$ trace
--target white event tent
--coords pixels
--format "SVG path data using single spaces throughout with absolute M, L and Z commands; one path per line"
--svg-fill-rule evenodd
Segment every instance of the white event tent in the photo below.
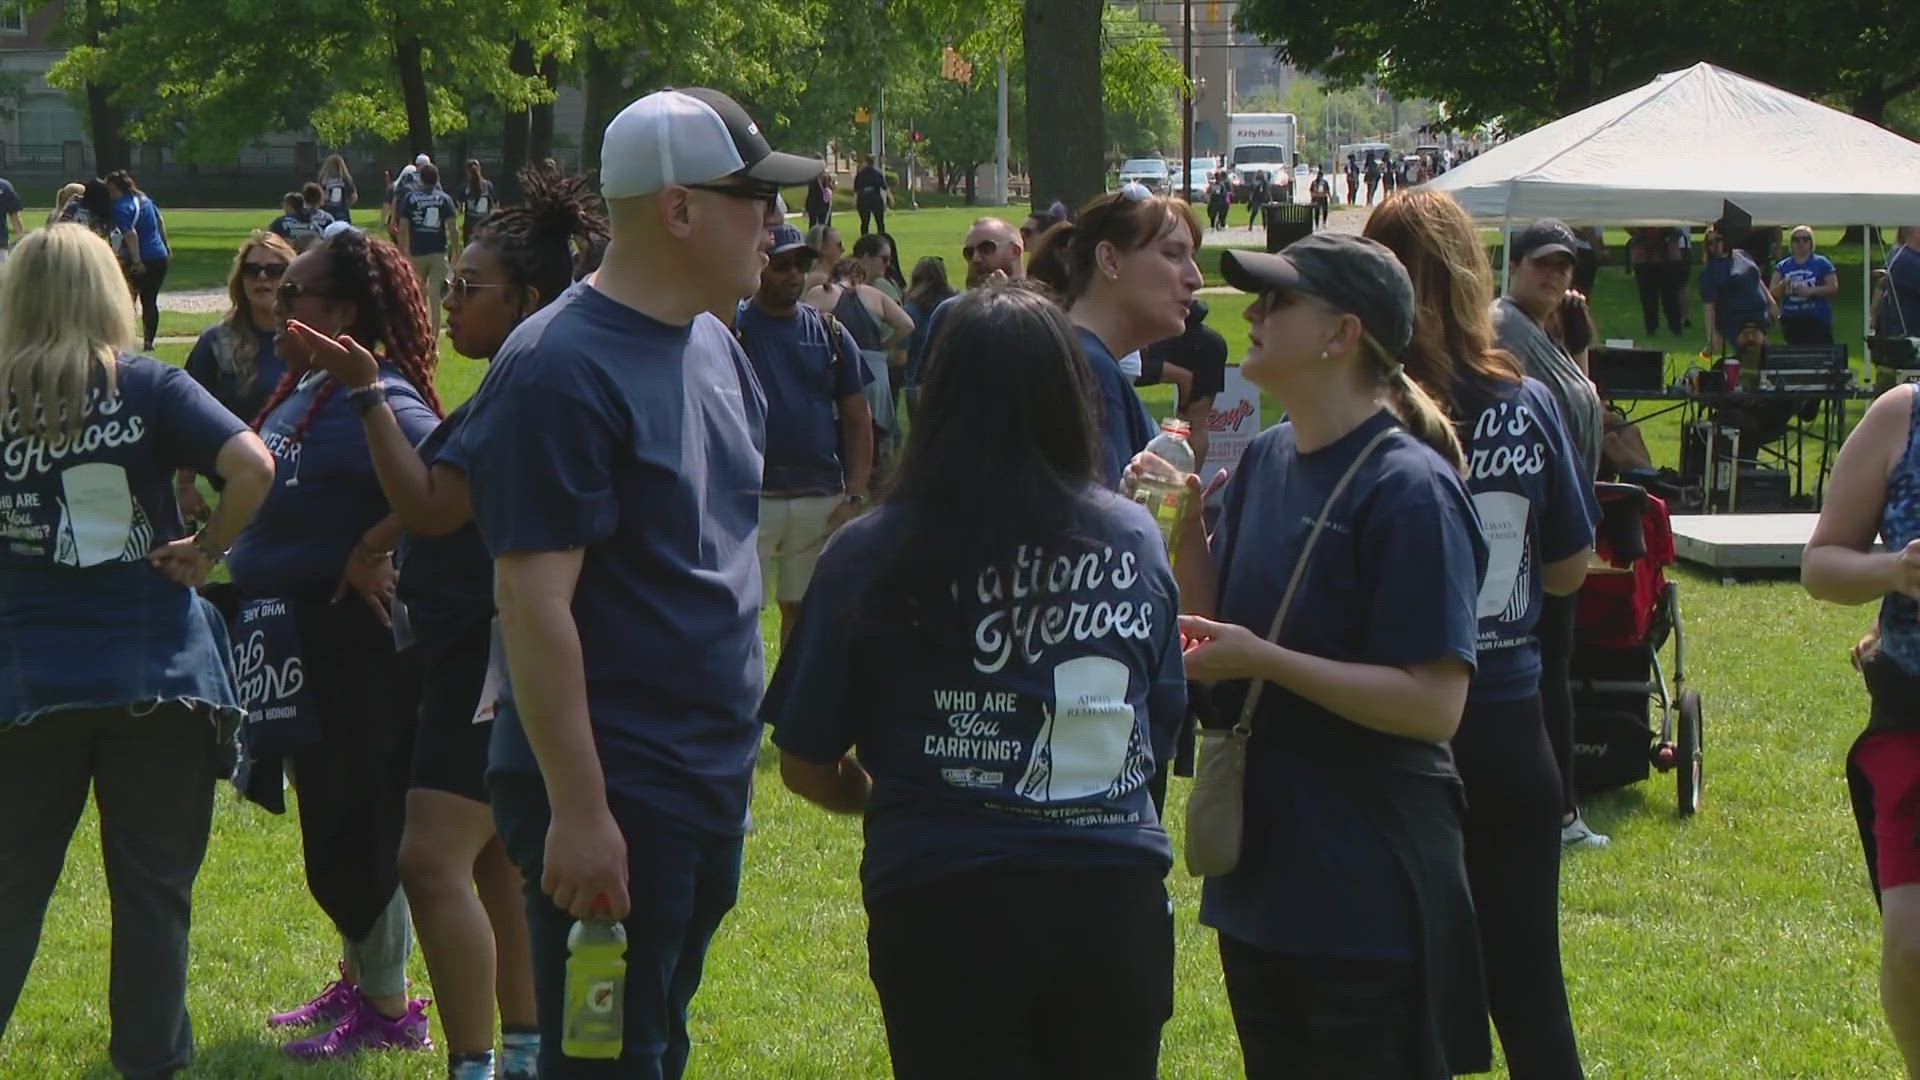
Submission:
M 1920 223 L 1920 145 L 1881 127 L 1711 64 L 1700 63 L 1516 137 L 1429 182 L 1427 186 L 1450 193 L 1481 223 L 1501 226 L 1504 236 L 1540 217 L 1556 217 L 1574 225 L 1703 225 L 1719 220 L 1726 199 L 1764 225 L 1892 225 Z

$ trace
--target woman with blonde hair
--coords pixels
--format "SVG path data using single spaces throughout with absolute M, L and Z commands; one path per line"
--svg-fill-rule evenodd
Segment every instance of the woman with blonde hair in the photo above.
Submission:
M 1478 602 L 1477 664 L 1451 750 L 1465 789 L 1464 852 L 1480 935 L 1488 1003 L 1514 1080 L 1562 1080 L 1583 1075 L 1561 967 L 1558 922 L 1562 780 L 1547 729 L 1541 696 L 1542 658 L 1536 629 L 1547 595 L 1572 596 L 1585 579 L 1599 510 L 1550 388 L 1523 374 L 1517 358 L 1495 346 L 1489 309 L 1493 294 L 1491 269 L 1471 219 L 1449 194 L 1418 188 L 1390 196 L 1371 213 L 1363 234 L 1387 246 L 1408 269 L 1418 307 L 1411 342 L 1402 357 L 1408 376 L 1449 412 L 1469 459 L 1467 480 L 1490 559 Z
M 1394 254 L 1373 240 L 1322 231 L 1275 254 L 1226 251 L 1221 268 L 1230 285 L 1258 295 L 1245 311 L 1252 326 L 1243 372 L 1249 381 L 1287 404 L 1288 419 L 1255 437 L 1223 491 L 1222 512 L 1210 537 L 1198 513 L 1187 515 L 1175 551 L 1188 678 L 1213 683 L 1219 719 L 1245 724 L 1244 832 L 1236 862 L 1205 880 L 1199 920 L 1217 930 L 1226 986 L 1250 1080 L 1297 1076 L 1434 1080 L 1491 1068 L 1475 926 L 1463 860 L 1461 785 L 1446 744 L 1459 724 L 1474 669 L 1477 595 L 1488 557 L 1461 474 L 1464 459 L 1450 419 L 1401 367 L 1416 322 L 1413 286 Z M 1165 464 L 1142 453 L 1128 469 L 1128 485 Z
M 255 418 L 287 369 L 274 347 L 279 322 L 275 310 L 275 291 L 296 254 L 285 238 L 257 229 L 238 247 L 227 279 L 228 309 L 221 321 L 201 332 L 185 363 L 186 372 L 228 410 L 245 419 Z M 208 510 L 192 469 L 182 469 L 176 476 L 177 499 L 188 520 L 204 520 Z
M 87 188 L 83 183 L 74 182 L 64 185 L 57 193 L 54 202 L 54 208 L 47 217 L 46 224 L 51 225 L 56 223 L 74 221 L 80 209 L 80 200 Z
M 76 225 L 54 224 L 22 240 L 0 285 L 0 442 L 9 466 L 0 472 L 5 544 L 0 551 L 0 768 L 0 996 L 2 1037 L 34 957 L 45 913 L 91 787 L 98 808 L 102 855 L 113 914 L 109 1001 L 111 1063 L 126 1076 L 169 1076 L 188 1065 L 193 1045 L 185 1001 L 192 886 L 206 849 L 216 780 L 240 714 L 222 621 L 194 591 L 261 504 L 272 481 L 273 464 L 260 439 L 181 370 L 130 352 L 136 331 L 133 306 L 107 242 Z M 180 466 L 212 471 L 226 479 L 226 496 L 201 532 L 185 536 L 170 480 Z
M 351 173 L 343 157 L 337 152 L 326 159 L 319 173 L 318 182 L 324 195 L 319 207 L 337 221 L 351 223 L 351 207 L 357 203 L 357 190 Z

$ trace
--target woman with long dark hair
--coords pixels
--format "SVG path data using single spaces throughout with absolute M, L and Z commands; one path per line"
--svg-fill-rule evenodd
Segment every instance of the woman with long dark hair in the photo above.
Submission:
M 152 199 L 139 189 L 132 175 L 123 169 L 110 174 L 105 180 L 114 198 L 113 223 L 120 231 L 124 254 L 122 260 L 140 302 L 143 326 L 143 350 L 151 351 L 157 334 L 159 319 L 158 297 L 170 266 L 170 252 L 164 221 Z
M 1157 429 L 1117 360 L 1184 331 L 1190 299 L 1204 282 L 1195 260 L 1203 233 L 1188 204 L 1175 197 L 1156 195 L 1134 182 L 1086 203 L 1075 218 L 1050 228 L 1027 264 L 1027 276 L 1044 284 L 1068 311 L 1095 377 L 1102 456 L 1100 475 L 1107 486 L 1116 486 L 1128 461 L 1152 439 Z
M 396 574 L 391 556 L 398 539 L 358 415 L 385 402 L 412 443 L 425 439 L 441 420 L 434 382 L 437 355 L 418 281 L 404 256 L 392 245 L 350 228 L 294 259 L 276 290 L 283 329 L 277 348 L 289 368 L 254 423 L 277 461 L 276 483 L 264 507 L 229 555 L 232 584 L 241 601 L 271 600 L 291 618 L 292 632 L 279 638 L 304 669 L 305 714 L 280 745 L 250 744 L 251 796 L 274 807 L 279 801 L 278 761 L 293 764 L 309 889 L 342 937 L 341 977 L 305 1005 L 270 1017 L 273 1027 L 327 1025 L 329 1029 L 285 1048 L 297 1058 L 333 1057 L 373 1048 L 427 1045 L 426 1001 L 407 999 L 404 973 L 412 935 L 397 866 L 420 676 L 414 652 L 397 650 L 391 616 Z M 330 338 L 344 334 L 378 351 L 380 380 L 364 389 L 350 389 L 317 365 L 304 337 L 284 330 L 296 321 Z
M 829 544 L 763 704 L 789 788 L 826 809 L 865 815 L 866 850 L 860 873 L 869 917 L 869 969 L 882 1005 L 895 1076 L 907 1080 L 979 1075 L 979 1061 L 953 1051 L 953 1017 L 996 1032 L 995 1071 L 1008 1076 L 1095 1076 L 1125 1080 L 1155 1077 L 1161 1027 L 1172 1012 L 1172 925 L 1164 882 L 1172 850 L 1148 796 L 1148 782 L 1169 750 L 1185 709 L 1172 571 L 1153 521 L 1102 483 L 1092 414 L 1094 380 L 1065 317 L 1042 297 L 1021 287 L 990 287 L 952 304 L 924 372 L 924 404 L 891 494 L 878 510 L 845 526 Z M 1072 633 L 1027 631 L 1072 624 Z
M 465 166 L 466 179 L 458 201 L 463 216 L 461 234 L 471 240 L 474 230 L 484 223 L 495 210 L 496 204 L 493 182 L 485 177 L 481 163 L 476 159 L 469 159 Z
M 1460 721 L 1474 668 L 1477 596 L 1487 557 L 1461 473 L 1465 461 L 1450 419 L 1406 374 L 1399 359 L 1412 337 L 1416 303 L 1406 272 L 1389 250 L 1370 240 L 1323 231 L 1299 240 L 1277 255 L 1228 251 L 1221 262 L 1228 283 L 1259 296 L 1247 309 L 1251 345 L 1241 369 L 1248 380 L 1287 404 L 1287 420 L 1255 437 L 1223 491 L 1222 510 L 1211 537 L 1191 513 L 1176 547 L 1189 678 L 1214 683 L 1214 709 L 1245 724 L 1244 832 L 1235 866 L 1204 883 L 1200 920 L 1217 930 L 1226 986 L 1250 1080 L 1297 1076 L 1429 1080 L 1491 1068 L 1476 932 L 1463 859 L 1461 786 L 1447 746 Z
M 1492 272 L 1472 220 L 1450 195 L 1424 188 L 1388 196 L 1370 215 L 1363 234 L 1388 246 L 1408 269 L 1418 303 L 1413 338 L 1402 358 L 1409 376 L 1448 411 L 1469 457 L 1468 481 L 1490 559 L 1479 597 L 1477 664 L 1461 723 L 1450 744 L 1466 792 L 1465 857 L 1479 928 L 1490 1010 L 1514 1080 L 1567 1080 L 1583 1075 L 1562 972 L 1559 943 L 1561 776 L 1549 741 L 1540 693 L 1541 657 L 1536 628 L 1546 595 L 1572 596 L 1585 579 L 1599 511 L 1549 387 L 1524 375 L 1517 359 L 1495 346 L 1488 310 L 1493 296 Z
M 918 407 L 919 379 L 930 344 L 933 312 L 947 299 L 957 294 L 948 278 L 944 260 L 937 256 L 922 257 L 914 268 L 903 306 L 914 323 L 914 331 L 907 344 L 908 359 L 903 379 L 905 403 L 910 421 Z
M 401 547 L 397 595 L 423 659 L 423 688 L 399 858 L 401 877 L 436 992 L 450 1060 L 449 1080 L 490 1080 L 493 1075 L 493 1022 L 496 999 L 504 1035 L 503 1078 L 514 1080 L 533 1076 L 540 1044 L 520 877 L 496 833 L 485 784 L 491 705 L 484 695 L 492 644 L 492 564 L 478 535 L 457 440 L 469 406 L 457 407 L 416 451 L 391 409 L 377 404 L 361 417 L 380 482 L 407 536 Z M 461 355 L 489 361 L 517 325 L 572 285 L 572 245 L 604 242 L 608 231 L 586 179 L 522 170 L 523 203 L 491 215 L 462 251 L 446 303 L 448 333 Z M 375 356 L 352 339 L 328 339 L 298 324 L 292 330 L 312 346 L 316 362 L 350 389 L 373 386 L 379 377 Z
M 218 777 L 241 712 L 220 617 L 193 592 L 261 503 L 272 480 L 272 462 L 258 438 L 181 370 L 131 352 L 136 322 L 119 269 L 107 243 L 77 226 L 55 223 L 22 239 L 0 284 L 0 435 L 9 468 L 0 471 L 0 506 L 7 507 L 7 541 L 0 555 L 0 819 L 0 1041 L 39 946 L 42 925 L 90 791 L 98 809 L 99 846 L 112 905 L 108 1058 L 128 1077 L 171 1076 L 189 1064 L 194 1043 L 186 1005 L 192 888 L 206 850 Z M 227 480 L 219 509 L 196 535 L 183 529 L 170 478 L 182 466 L 212 472 Z

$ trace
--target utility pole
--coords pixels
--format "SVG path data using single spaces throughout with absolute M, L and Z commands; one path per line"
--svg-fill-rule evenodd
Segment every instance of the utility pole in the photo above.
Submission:
M 994 189 L 990 202 L 994 205 L 1006 205 L 1009 200 L 1010 183 L 1009 178 L 1010 139 L 1009 128 L 1009 87 L 1005 53 L 1003 49 L 997 57 L 997 119 L 995 149 Z
M 1193 0 L 1183 0 L 1183 39 L 1182 52 L 1184 83 L 1182 91 L 1182 145 L 1179 166 L 1185 201 L 1191 204 L 1193 200 L 1191 163 L 1193 155 L 1194 104 L 1193 95 Z

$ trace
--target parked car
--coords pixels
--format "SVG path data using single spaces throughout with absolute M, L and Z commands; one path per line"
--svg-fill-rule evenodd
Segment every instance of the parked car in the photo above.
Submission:
M 1158 158 L 1140 158 L 1123 161 L 1118 178 L 1121 185 L 1137 181 L 1156 193 L 1165 193 L 1169 188 L 1173 175 L 1166 161 Z

